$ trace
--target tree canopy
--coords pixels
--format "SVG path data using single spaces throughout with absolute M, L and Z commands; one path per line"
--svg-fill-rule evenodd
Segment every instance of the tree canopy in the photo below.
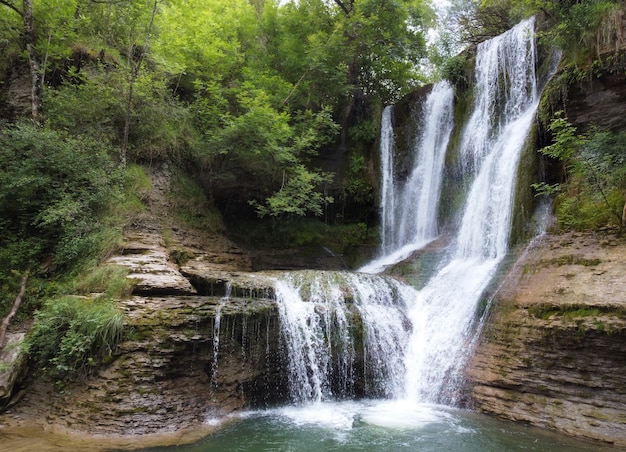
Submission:
M 64 129 L 73 134 L 108 136 L 112 145 L 121 148 L 116 158 L 125 163 L 128 154 L 129 162 L 186 156 L 197 161 L 208 190 L 238 188 L 228 182 L 250 179 L 250 200 L 261 214 L 266 210 L 259 208 L 272 196 L 299 203 L 285 191 L 288 186 L 310 187 L 311 194 L 330 178 L 312 165 L 317 149 L 337 139 L 364 106 L 391 102 L 413 88 L 422 78 L 416 64 L 425 51 L 424 29 L 429 10 L 423 0 L 361 0 L 341 1 L 307 0 L 284 2 L 273 0 L 134 0 L 106 1 L 84 0 L 38 0 L 23 2 L 2 0 L 0 48 L 12 68 L 22 60 L 26 46 L 23 22 L 25 8 L 32 8 L 33 30 L 32 56 L 40 69 L 31 69 L 43 80 L 43 118 L 49 127 Z M 283 208 L 284 214 L 317 214 L 330 197 L 314 195 L 303 209 Z M 96 99 L 102 109 L 89 108 L 89 99 Z M 283 203 L 274 203 L 273 214 L 280 214 Z
M 322 155 L 336 149 L 355 155 L 372 145 L 376 134 L 367 133 L 382 104 L 393 102 L 425 80 L 418 65 L 426 50 L 424 31 L 431 15 L 426 0 L 208 0 L 0 0 L 0 75 L 0 109 L 2 154 L 0 201 L 5 249 L 16 250 L 0 257 L 15 260 L 6 266 L 21 272 L 49 256 L 57 268 L 69 265 L 92 244 L 89 238 L 103 222 L 98 217 L 119 194 L 126 164 L 172 162 L 201 184 L 209 201 L 237 202 L 259 217 L 321 217 L 336 198 L 328 187 L 337 187 L 335 169 L 321 169 Z M 354 183 L 340 195 L 365 200 L 371 187 L 370 183 Z M 364 163 L 350 174 L 367 179 Z M 31 117 L 36 124 L 23 123 Z M 349 128 L 362 132 L 349 134 Z

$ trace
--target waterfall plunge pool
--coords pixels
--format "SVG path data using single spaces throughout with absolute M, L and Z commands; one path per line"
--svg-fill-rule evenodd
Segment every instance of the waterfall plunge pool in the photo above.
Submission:
M 520 451 L 553 452 L 614 452 L 618 449 L 602 443 L 585 441 L 563 435 L 553 431 L 502 420 L 470 411 L 430 404 L 414 404 L 404 401 L 382 400 L 364 400 L 360 401 L 325 402 L 238 413 L 219 420 L 210 418 L 205 424 L 212 433 L 192 443 L 167 446 L 143 447 L 147 444 L 176 444 L 177 439 L 102 437 L 53 435 L 39 428 L 11 430 L 0 429 L 0 451 L 27 452 L 35 450 L 43 452 L 80 451 L 120 451 L 137 450 L 145 452 L 261 452 L 265 451 L 322 452 L 328 451 L 345 452 L 353 451 L 384 452 L 416 451 L 423 452 L 497 452 Z M 181 443 L 189 441 L 183 438 L 200 438 L 191 430 L 187 436 L 175 435 Z
M 609 446 L 581 441 L 546 430 L 497 419 L 481 414 L 440 405 L 420 404 L 399 400 L 365 400 L 363 401 L 323 402 L 258 411 L 250 411 L 230 416 L 216 432 L 193 444 L 142 449 L 146 452 L 169 452 L 173 451 L 194 452 L 218 451 L 222 452 L 295 451 L 301 452 L 338 451 L 437 451 L 464 452 L 539 451 L 544 452 L 611 451 L 616 450 Z

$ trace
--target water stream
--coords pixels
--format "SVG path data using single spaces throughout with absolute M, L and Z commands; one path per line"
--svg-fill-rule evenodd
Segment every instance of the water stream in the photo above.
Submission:
M 230 282 L 226 287 L 226 295 L 220 299 L 215 315 L 213 333 L 213 355 L 211 369 L 212 369 L 211 376 L 211 384 L 216 386 L 218 370 L 218 360 L 221 326 L 221 313 L 224 306 L 228 303 L 232 289 Z
M 381 229 L 381 255 L 361 268 L 360 272 L 379 273 L 388 267 L 404 259 L 436 238 L 438 234 L 438 212 L 445 156 L 449 141 L 454 125 L 454 91 L 449 82 L 443 81 L 436 84 L 425 100 L 416 125 L 418 135 L 412 150 L 413 158 L 412 170 L 406 180 L 397 179 L 393 156 L 394 149 L 392 116 L 393 106 L 385 107 L 381 122 L 381 136 L 380 143 L 382 180 L 381 189 L 382 224 Z
M 471 116 L 462 132 L 460 147 L 463 174 L 469 181 L 469 189 L 455 229 L 458 233 L 440 259 L 435 274 L 421 287 L 412 287 L 379 273 L 438 236 L 437 215 L 444 161 L 453 125 L 453 90 L 446 81 L 436 85 L 423 105 L 412 173 L 402 181 L 394 173 L 393 106 L 384 109 L 381 134 L 382 184 L 382 242 L 380 256 L 358 272 L 288 272 L 276 277 L 275 292 L 280 314 L 281 334 L 289 364 L 290 404 L 279 408 L 237 414 L 221 431 L 184 450 L 284 450 L 391 451 L 404 450 L 497 451 L 506 450 L 557 451 L 610 450 L 551 433 L 457 409 L 460 374 L 479 331 L 478 305 L 507 252 L 518 161 L 537 108 L 539 87 L 535 75 L 534 19 L 526 20 L 506 33 L 477 47 L 476 94 Z
M 441 262 L 439 271 L 418 291 L 397 282 L 366 273 L 324 273 L 288 274 L 276 283 L 277 301 L 280 309 L 283 337 L 288 350 L 293 401 L 299 403 L 343 399 L 354 395 L 377 396 L 413 403 L 455 404 L 458 398 L 459 378 L 476 331 L 476 313 L 481 297 L 507 252 L 518 161 L 536 111 L 538 96 L 535 74 L 534 19 L 528 19 L 502 35 L 480 45 L 477 52 L 476 95 L 471 117 L 462 133 L 460 151 L 467 177 L 472 181 L 462 213 L 457 235 Z M 395 180 L 393 155 L 394 145 L 390 107 L 384 110 L 381 135 L 382 185 L 382 257 L 363 268 L 361 272 L 374 272 L 394 262 L 399 250 L 414 249 L 434 239 L 438 234 L 437 216 L 444 159 L 453 125 L 453 89 L 446 81 L 435 86 L 424 103 L 413 169 L 406 181 Z M 367 381 L 361 395 L 354 384 L 356 375 Z
M 475 329 L 475 313 L 482 294 L 494 276 L 499 264 L 507 253 L 518 161 L 534 118 L 538 102 L 537 84 L 535 76 L 534 19 L 528 19 L 501 36 L 481 44 L 477 53 L 476 86 L 477 93 L 472 115 L 463 132 L 461 143 L 461 153 L 471 172 L 475 174 L 465 205 L 459 230 L 448 259 L 444 266 L 419 292 L 417 301 L 409 312 L 412 323 L 422 325 L 414 330 L 407 355 L 407 397 L 424 402 L 455 403 L 459 372 L 465 362 Z

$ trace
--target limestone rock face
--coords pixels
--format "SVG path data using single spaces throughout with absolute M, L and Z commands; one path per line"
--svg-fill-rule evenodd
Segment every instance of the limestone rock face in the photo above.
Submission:
M 566 111 L 568 119 L 576 126 L 588 127 L 592 125 L 598 126 L 604 130 L 608 129 L 618 132 L 626 130 L 626 78 L 623 70 L 610 71 L 610 68 L 599 77 L 594 77 L 588 80 L 570 86 L 569 91 Z M 626 60 L 626 55 L 623 50 L 619 57 L 622 61 Z
M 605 441 L 626 447 L 626 308 L 626 239 L 588 234 L 568 234 L 564 236 L 548 236 L 536 247 L 529 250 L 514 267 L 497 295 L 493 314 L 489 320 L 468 370 L 474 407 L 481 411 L 514 420 L 555 429 L 576 436 Z
M 9 401 L 13 393 L 14 386 L 24 374 L 26 370 L 27 359 L 25 350 L 20 346 L 25 337 L 25 332 L 17 332 L 15 333 L 8 333 L 5 346 L 0 351 L 0 407 L 4 407 Z
M 29 384 L 22 399 L 0 423 L 14 424 L 22 419 L 49 428 L 90 435 L 136 435 L 164 434 L 199 428 L 208 420 L 248 407 L 266 406 L 287 396 L 285 368 L 279 348 L 280 334 L 277 311 L 266 276 L 244 272 L 250 268 L 248 255 L 225 238 L 175 224 L 167 206 L 169 177 L 165 169 L 151 174 L 153 188 L 146 200 L 148 211 L 136 218 L 124 232 L 124 241 L 121 253 L 110 258 L 106 263 L 125 267 L 134 285 L 131 297 L 117 301 L 125 314 L 125 338 L 111 358 L 97 367 L 96 373 L 85 380 L 65 382 L 62 391 L 46 378 L 34 378 Z
M 135 282 L 134 293 L 146 295 L 188 295 L 195 294 L 196 290 L 184 276 L 180 273 L 175 265 L 168 261 L 168 255 L 166 250 L 156 247 L 149 249 L 140 249 L 135 252 L 126 250 L 125 254 L 111 258 L 109 262 L 115 264 L 124 266 L 128 268 L 130 273 L 127 276 Z
M 163 434 L 198 428 L 211 419 L 245 408 L 267 406 L 287 393 L 279 342 L 280 335 L 275 304 L 272 300 L 196 296 L 156 297 L 135 296 L 119 303 L 126 314 L 130 335 L 120 346 L 110 362 L 87 380 L 73 383 L 60 392 L 53 391 L 45 381 L 38 381 L 30 387 L 24 399 L 14 411 L 17 416 L 45 418 L 47 422 L 72 431 L 96 435 L 130 435 Z

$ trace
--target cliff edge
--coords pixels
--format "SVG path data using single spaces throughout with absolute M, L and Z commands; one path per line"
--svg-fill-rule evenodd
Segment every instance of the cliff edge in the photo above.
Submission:
M 506 277 L 494 300 L 491 313 L 468 369 L 472 403 L 477 410 L 504 418 L 558 430 L 574 436 L 604 441 L 622 447 L 626 446 L 626 310 L 626 238 L 608 233 L 570 233 L 562 235 L 547 235 L 530 245 Z

